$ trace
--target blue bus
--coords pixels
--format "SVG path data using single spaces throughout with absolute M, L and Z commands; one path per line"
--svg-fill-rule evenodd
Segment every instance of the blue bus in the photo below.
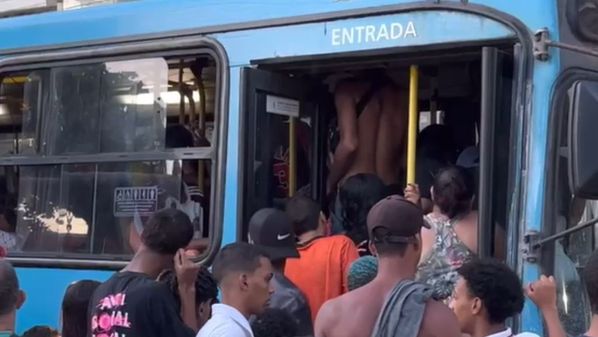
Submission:
M 598 9 L 595 0 L 300 0 L 293 2 L 278 0 L 243 1 L 223 0 L 142 0 L 114 5 L 2 19 L 0 25 L 0 244 L 6 246 L 28 298 L 18 315 L 18 333 L 34 325 L 59 326 L 60 304 L 65 288 L 76 279 L 104 279 L 123 266 L 132 255 L 143 221 L 160 207 L 178 207 L 195 221 L 194 247 L 199 259 L 208 264 L 221 245 L 245 239 L 247 218 L 258 208 L 277 205 L 287 196 L 300 190 L 325 204 L 328 124 L 334 113 L 330 89 L 338 76 L 382 70 L 413 96 L 410 107 L 422 124 L 443 123 L 453 128 L 458 147 L 480 146 L 478 209 L 480 256 L 493 255 L 495 227 L 504 229 L 508 263 L 529 283 L 544 273 L 554 274 L 559 282 L 559 306 L 569 334 L 585 332 L 589 319 L 589 305 L 579 274 L 596 244 L 595 218 L 598 214 L 598 163 L 592 149 L 598 143 L 596 106 L 598 99 Z M 537 309 L 527 302 L 523 314 L 512 322 L 516 329 L 542 333 L 543 325 Z

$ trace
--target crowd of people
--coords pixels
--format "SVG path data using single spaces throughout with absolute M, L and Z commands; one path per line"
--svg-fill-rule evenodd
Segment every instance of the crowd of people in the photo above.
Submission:
M 186 252 L 194 236 L 194 227 L 187 214 L 174 208 L 157 211 L 142 227 L 133 257 L 126 267 L 105 281 L 83 280 L 68 286 L 63 299 L 60 331 L 41 326 L 33 327 L 22 336 L 63 337 L 357 337 L 497 337 L 536 336 L 525 332 L 515 335 L 506 322 L 521 313 L 526 295 L 536 304 L 543 315 L 549 337 L 565 337 L 556 306 L 556 286 L 554 278 L 545 276 L 530 285 L 522 285 L 518 275 L 502 262 L 504 247 L 500 226 L 496 226 L 495 259 L 478 259 L 478 218 L 476 210 L 476 148 L 466 149 L 456 161 L 443 138 L 444 128 L 435 125 L 420 134 L 419 183 L 400 188 L 396 172 L 405 131 L 405 113 L 397 113 L 398 102 L 382 81 L 370 88 L 359 85 L 341 85 L 336 96 L 340 137 L 333 152 L 327 188 L 330 195 L 329 211 L 325 211 L 317 201 L 300 194 L 288 199 L 283 209 L 266 208 L 258 210 L 249 220 L 247 241 L 230 244 L 220 249 L 210 268 L 194 263 Z M 0 337 L 14 336 L 17 312 L 26 299 L 13 268 L 7 260 L 0 260 Z M 584 279 L 591 300 L 594 319 L 585 337 L 598 337 L 598 255 L 597 251 L 586 265 Z
M 416 188 L 404 192 L 410 198 L 394 195 L 385 197 L 372 206 L 366 218 L 366 228 L 370 255 L 360 257 L 354 242 L 342 234 L 329 236 L 325 235 L 326 222 L 316 202 L 301 195 L 289 200 L 286 210 L 262 209 L 255 213 L 249 222 L 248 242 L 231 243 L 221 249 L 209 270 L 192 262 L 183 252 L 193 237 L 193 227 L 186 214 L 174 209 L 158 211 L 145 226 L 138 250 L 129 264 L 103 283 L 91 280 L 77 281 L 66 289 L 62 305 L 61 331 L 41 326 L 33 327 L 22 336 L 49 337 L 123 337 L 180 336 L 215 337 L 219 336 L 278 337 L 312 336 L 321 337 L 352 336 L 437 336 L 506 337 L 515 336 L 506 321 L 522 312 L 525 294 L 537 305 L 546 321 L 547 335 L 553 337 L 566 336 L 560 323 L 556 306 L 556 286 L 553 277 L 544 277 L 524 288 L 517 274 L 497 259 L 476 259 L 473 248 L 459 266 L 446 271 L 443 277 L 422 278 L 418 273 L 427 259 L 422 255 L 426 248 L 421 232 L 434 229 L 419 205 Z M 0 337 L 13 336 L 18 310 L 27 299 L 20 287 L 16 273 L 8 261 L 1 260 L 0 269 Z M 587 337 L 598 336 L 598 252 L 585 267 L 584 277 L 595 316 Z M 534 336 L 530 333 L 521 333 L 516 336 Z

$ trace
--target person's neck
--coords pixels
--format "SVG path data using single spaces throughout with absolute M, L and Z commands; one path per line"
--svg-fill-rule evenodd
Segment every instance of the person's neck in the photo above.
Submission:
M 272 261 L 272 264 L 275 271 L 276 272 L 283 274 L 284 274 L 285 264 L 286 266 L 286 260 L 282 259 L 284 260 L 278 261 Z
M 504 323 L 502 324 L 493 324 L 486 322 L 480 322 L 480 323 L 475 326 L 474 325 L 473 331 L 471 335 L 471 337 L 485 337 L 505 331 L 507 328 Z
M 16 313 L 16 311 L 14 311 L 10 313 L 2 316 L 0 316 L 0 331 L 7 331 L 13 333 L 15 329 Z
M 252 313 L 248 310 L 243 302 L 243 297 L 238 294 L 234 293 L 230 294 L 223 290 L 222 293 L 222 304 L 224 304 L 234 308 L 237 310 L 247 319 L 251 318 Z
M 124 271 L 140 273 L 145 274 L 154 279 L 157 278 L 162 271 L 173 267 L 173 257 L 167 256 L 153 252 L 146 248 L 140 248 L 131 261 L 123 270 Z
M 319 229 L 316 229 L 316 230 L 309 231 L 302 234 L 298 236 L 298 242 L 301 243 L 305 243 L 310 241 L 317 237 L 322 236 L 323 236 L 323 232 Z
M 598 314 L 593 314 L 590 327 L 587 333 L 586 332 L 586 336 L 591 337 L 598 337 Z
M 407 258 L 399 257 L 378 257 L 378 271 L 375 280 L 380 283 L 388 284 L 393 286 L 400 281 L 410 279 L 414 279 L 416 272 L 415 268 L 409 268 L 407 267 L 413 264 Z

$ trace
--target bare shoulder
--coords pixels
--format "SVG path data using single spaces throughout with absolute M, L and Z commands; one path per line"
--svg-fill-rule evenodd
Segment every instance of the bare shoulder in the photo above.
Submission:
M 334 325 L 334 321 L 337 316 L 334 314 L 337 309 L 336 308 L 340 307 L 339 302 L 340 298 L 336 298 L 325 302 L 320 309 L 316 317 L 314 324 L 314 332 L 316 337 L 324 337 L 330 334 L 329 333 L 330 327 Z
M 360 81 L 350 78 L 352 79 L 346 79 L 339 82 L 337 86 L 335 91 L 337 96 L 345 96 L 355 98 L 352 96 L 358 95 L 363 92 L 366 84 Z
M 352 292 L 346 293 L 340 296 L 325 302 L 320 309 L 315 320 L 314 327 L 316 337 L 326 337 L 338 324 L 343 319 L 346 314 L 345 310 L 355 306 L 351 303 L 356 303 L 355 294 L 359 289 Z
M 429 300 L 426 306 L 425 314 L 422 327 L 425 335 L 453 337 L 461 337 L 462 335 L 456 318 L 453 312 L 444 304 L 433 300 Z

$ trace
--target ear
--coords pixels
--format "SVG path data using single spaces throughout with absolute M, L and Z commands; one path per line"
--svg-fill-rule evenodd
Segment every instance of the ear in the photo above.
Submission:
M 482 313 L 483 305 L 481 299 L 476 297 L 476 298 L 473 299 L 471 306 L 471 310 L 473 315 L 479 315 Z
M 373 256 L 377 257 L 378 255 L 376 248 L 372 240 L 369 240 L 368 245 L 370 251 Z
M 248 275 L 244 273 L 243 273 L 239 275 L 239 286 L 241 290 L 245 291 L 249 289 L 249 286 Z
M 434 199 L 435 201 L 434 192 L 434 187 L 432 186 L 430 188 L 430 192 L 432 202 Z
M 17 297 L 16 308 L 19 309 L 20 309 L 25 302 L 26 300 L 26 294 L 21 290 L 20 289 Z

